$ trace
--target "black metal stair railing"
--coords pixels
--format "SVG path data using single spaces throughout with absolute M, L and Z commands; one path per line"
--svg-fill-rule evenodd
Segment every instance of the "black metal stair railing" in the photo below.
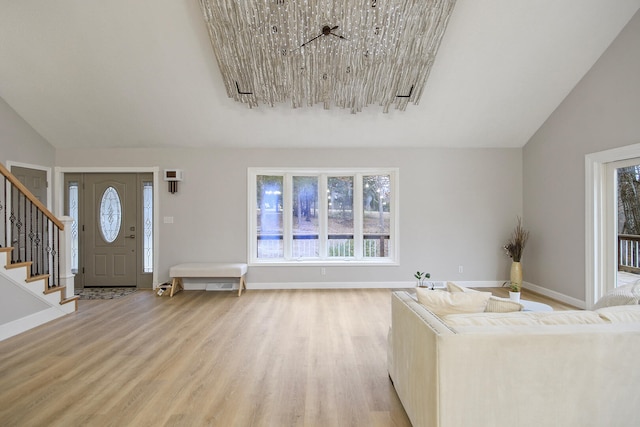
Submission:
M 0 172 L 2 176 L 2 187 L 0 201 L 0 215 L 4 221 L 0 236 L 0 247 L 12 247 L 10 258 L 10 264 L 30 262 L 30 276 L 49 275 L 49 288 L 60 287 L 60 238 L 64 225 L 35 198 L 11 173 L 0 164 Z

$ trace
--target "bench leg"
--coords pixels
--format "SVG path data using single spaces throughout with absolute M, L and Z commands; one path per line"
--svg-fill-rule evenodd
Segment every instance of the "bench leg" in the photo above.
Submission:
M 176 293 L 183 289 L 182 283 L 182 279 L 180 278 L 173 278 L 172 281 L 170 296 L 171 297 Z
M 239 287 L 238 296 L 242 296 L 241 295 L 243 288 L 246 290 L 246 284 L 244 275 L 240 277 Z

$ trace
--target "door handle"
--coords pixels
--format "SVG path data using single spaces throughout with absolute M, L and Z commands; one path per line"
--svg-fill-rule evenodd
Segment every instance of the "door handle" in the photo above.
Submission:
M 131 239 L 135 238 L 135 235 L 131 234 L 132 235 L 125 236 L 125 238 L 131 238 Z

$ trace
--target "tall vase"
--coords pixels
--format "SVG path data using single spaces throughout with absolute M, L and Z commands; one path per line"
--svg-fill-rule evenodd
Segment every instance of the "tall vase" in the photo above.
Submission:
M 517 262 L 513 261 L 511 266 L 510 275 L 510 280 L 512 284 L 516 284 L 518 285 L 518 289 L 520 289 L 522 285 L 523 276 L 521 262 Z

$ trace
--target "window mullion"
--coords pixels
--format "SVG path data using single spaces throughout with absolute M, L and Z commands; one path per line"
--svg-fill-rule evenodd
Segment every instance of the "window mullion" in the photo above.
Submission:
M 256 217 L 257 213 L 257 186 L 256 184 L 257 174 L 253 173 L 250 168 L 248 171 L 248 180 L 247 178 L 249 201 L 248 199 L 249 213 L 247 217 L 247 222 L 249 231 L 248 236 L 249 260 L 254 261 L 258 259 L 257 252 L 258 243 L 257 240 L 257 221 Z
M 396 174 L 390 172 L 390 185 L 391 191 L 390 204 L 391 202 L 390 211 L 390 235 L 388 247 L 389 254 L 393 254 L 392 256 L 395 260 L 397 255 L 395 251 L 398 237 L 398 232 L 397 215 L 399 211 L 398 201 L 399 199 L 399 190 L 397 178 Z
M 284 256 L 285 260 L 290 260 L 292 257 L 292 240 L 293 236 L 292 229 L 293 220 L 292 217 L 293 213 L 292 206 L 293 189 L 292 180 L 292 174 L 288 173 L 284 174 L 283 185 L 283 213 L 282 211 L 283 219 L 283 234 Z
M 327 250 L 328 246 L 327 244 L 328 234 L 328 195 L 327 174 L 322 174 L 318 176 L 318 187 L 319 195 L 318 199 L 319 207 L 319 212 L 318 216 L 319 224 L 319 257 L 325 260 L 328 256 Z
M 354 191 L 353 202 L 354 236 L 354 256 L 356 260 L 361 260 L 363 257 L 363 186 L 363 176 L 360 172 L 354 175 Z

